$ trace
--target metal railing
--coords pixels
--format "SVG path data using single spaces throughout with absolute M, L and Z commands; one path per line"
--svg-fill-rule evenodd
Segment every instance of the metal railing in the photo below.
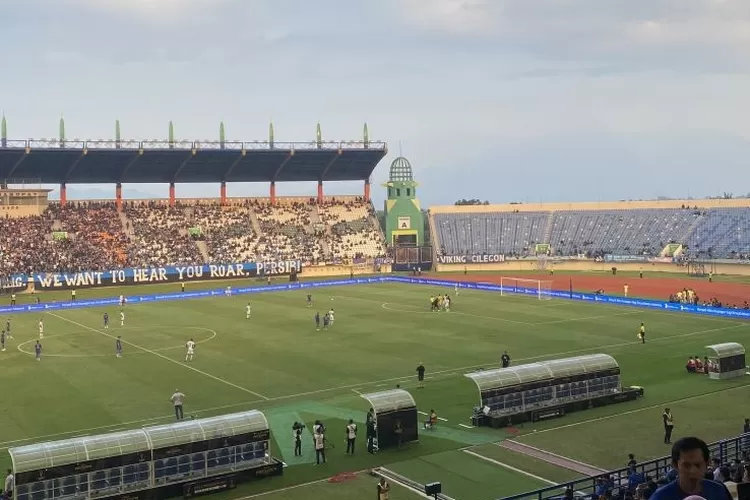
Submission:
M 596 480 L 601 477 L 614 477 L 616 487 L 627 487 L 630 470 L 626 467 L 593 476 L 551 486 L 520 494 L 507 497 L 501 497 L 501 500 L 546 500 L 560 498 L 568 488 L 574 491 L 576 496 L 593 495 L 596 485 Z M 709 444 L 709 449 L 711 453 L 711 458 L 718 458 L 722 464 L 727 464 L 736 459 L 743 459 L 743 452 L 750 447 L 750 433 Z M 672 468 L 672 462 L 671 455 L 640 463 L 636 467 L 636 471 L 643 476 L 657 480 L 667 475 Z
M 194 151 L 207 150 L 217 151 L 222 150 L 234 151 L 279 150 L 285 151 L 300 150 L 312 151 L 317 150 L 364 150 L 371 149 L 376 151 L 387 150 L 387 144 L 383 141 L 316 141 L 298 142 L 260 141 L 172 140 L 165 139 L 145 140 L 111 140 L 49 139 L 43 138 L 20 140 L 7 139 L 0 142 L 0 149 L 41 149 L 90 150 L 113 150 L 117 149 L 138 151 L 145 150 L 171 150 Z

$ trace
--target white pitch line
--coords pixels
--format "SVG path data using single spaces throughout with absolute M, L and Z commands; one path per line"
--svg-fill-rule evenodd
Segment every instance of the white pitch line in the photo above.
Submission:
M 474 427 L 475 426 L 471 426 L 464 424 L 460 423 L 462 424 L 457 424 L 461 427 L 469 429 L 473 429 Z
M 498 461 L 474 452 L 464 449 L 463 452 L 470 455 L 485 461 L 492 463 L 496 465 L 507 469 L 513 472 L 527 476 L 541 482 L 551 485 L 555 485 L 560 484 L 528 472 Z
M 572 318 L 566 319 L 547 321 L 535 323 L 533 324 L 537 326 L 544 325 L 550 325 L 554 324 L 571 322 L 592 320 L 599 319 L 605 319 L 613 317 L 622 316 L 632 315 L 642 313 L 638 310 L 636 311 L 631 311 L 619 313 L 604 315 L 593 316 Z
M 254 400 L 200 409 L 195 411 L 196 414 L 230 409 L 249 405 L 253 403 L 265 401 L 271 402 L 284 400 L 359 387 L 375 385 L 384 386 L 389 382 L 393 382 L 413 379 L 415 376 L 404 376 L 367 382 L 327 388 L 267 398 L 266 400 Z M 120 426 L 129 426 L 173 418 L 172 414 L 146 418 L 137 420 L 50 434 L 12 440 L 0 442 L 0 450 L 5 450 L 10 447 L 6 445 L 66 436 L 73 434 L 98 431 Z M 518 358 L 514 361 L 532 361 L 541 359 L 558 357 L 606 349 L 639 345 L 641 341 L 633 341 L 621 343 L 604 345 L 523 358 Z M 729 326 L 674 335 L 650 340 L 649 343 L 664 341 L 738 328 L 745 326 L 750 326 L 750 323 L 738 323 Z M 432 372 L 433 375 L 452 375 L 460 372 L 485 367 L 488 363 L 480 365 L 472 365 L 436 371 Z M 438 377 L 425 377 L 429 379 Z
M 604 416 L 598 417 L 540 430 L 518 436 L 513 440 L 520 440 L 525 437 L 543 433 L 565 429 L 587 424 L 611 419 L 655 409 L 662 408 L 676 404 L 691 401 L 718 394 L 743 389 L 749 389 L 750 383 L 743 385 L 727 388 L 665 402 Z M 547 450 L 541 450 L 549 453 Z
M 269 400 L 270 398 L 257 392 L 248 389 L 221 378 L 213 375 L 171 358 L 160 353 L 146 348 L 123 339 L 119 339 L 125 344 L 163 359 L 177 365 L 193 371 L 204 376 L 252 395 L 259 397 L 264 400 Z M 115 340 L 118 338 L 101 330 L 99 330 L 51 312 L 47 312 L 47 314 L 62 320 L 105 336 Z
M 361 396 L 363 394 L 358 390 L 353 388 L 350 390 L 356 394 Z

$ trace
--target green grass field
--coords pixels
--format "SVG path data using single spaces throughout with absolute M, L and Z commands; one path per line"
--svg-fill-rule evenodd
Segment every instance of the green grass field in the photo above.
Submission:
M 429 313 L 428 296 L 438 290 L 418 285 L 376 284 L 314 289 L 315 309 L 305 306 L 305 290 L 126 306 L 126 325 L 120 328 L 117 307 L 106 308 L 113 320 L 109 330 L 102 330 L 103 309 L 81 309 L 42 314 L 19 314 L 12 317 L 14 338 L 0 355 L 5 399 L 0 437 L 0 466 L 9 465 L 7 447 L 170 422 L 173 418 L 169 397 L 176 387 L 187 395 L 185 413 L 199 417 L 251 409 L 265 411 L 274 437 L 273 454 L 288 464 L 283 476 L 243 486 L 218 498 L 260 495 L 269 499 L 359 498 L 374 493 L 375 479 L 362 475 L 355 480 L 334 484 L 323 481 L 334 474 L 383 466 L 419 482 L 441 481 L 445 493 L 459 500 L 489 500 L 579 477 L 576 473 L 501 448 L 495 444 L 510 436 L 506 432 L 464 427 L 478 398 L 476 387 L 461 375 L 474 368 L 496 366 L 503 349 L 511 354 L 514 364 L 598 352 L 609 353 L 620 362 L 624 384 L 645 386 L 644 399 L 592 410 L 520 429 L 519 441 L 603 468 L 623 466 L 628 452 L 642 460 L 668 454 L 662 442 L 660 414 L 666 404 L 674 410 L 677 435 L 696 434 L 710 441 L 739 434 L 746 412 L 740 403 L 750 394 L 749 380 L 718 382 L 684 373 L 686 357 L 704 353 L 704 345 L 727 341 L 745 342 L 750 330 L 748 322 L 557 300 L 545 301 L 462 289 L 450 313 Z M 421 434 L 419 443 L 373 456 L 366 453 L 361 439 L 356 457 L 344 456 L 344 423 L 349 417 L 363 423 L 368 404 L 359 394 L 397 386 L 412 391 L 422 412 L 434 408 L 446 422 Z M 290 428 L 295 419 L 311 423 L 318 418 L 326 422 L 335 449 L 329 451 L 329 464 L 316 468 L 308 441 L 302 458 L 294 458 Z M 176 291 L 176 285 L 78 291 L 79 298 Z M 336 310 L 336 323 L 330 331 L 315 331 L 312 314 L 332 307 Z M 35 363 L 32 353 L 40 317 L 45 322 L 44 360 Z M 199 343 L 193 364 L 185 365 L 183 345 L 191 336 Z M 422 361 L 428 370 L 426 388 L 416 389 L 415 368 Z M 125 342 L 123 359 L 114 357 L 114 337 L 121 334 Z M 648 343 L 641 346 L 635 335 L 641 321 L 648 327 Z M 43 294 L 43 301 L 68 300 L 68 292 Z M 391 498 L 419 498 L 409 490 L 395 489 Z M 244 306 L 249 299 L 253 306 L 253 319 L 246 321 Z M 190 286 L 206 288 L 224 286 L 215 283 Z M 267 493 L 305 483 L 313 484 Z

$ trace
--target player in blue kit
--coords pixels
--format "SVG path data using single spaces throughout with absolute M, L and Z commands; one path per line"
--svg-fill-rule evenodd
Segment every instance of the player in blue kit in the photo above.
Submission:
M 324 330 L 328 330 L 328 328 L 330 320 L 328 313 L 326 313 L 323 318 L 323 324 Z
M 315 317 L 314 316 L 316 327 L 316 331 L 319 331 L 320 329 L 320 316 L 319 312 L 316 312 Z
M 116 340 L 116 357 L 121 359 L 122 355 L 122 347 L 121 336 L 118 336 Z
M 13 339 L 13 337 L 11 333 L 11 323 L 10 319 L 7 319 L 6 322 L 6 326 L 5 331 L 8 339 Z
M 104 325 L 104 329 L 108 329 L 109 327 L 109 318 L 108 313 L 104 313 L 103 320 Z
M 0 332 L 0 351 L 4 351 L 3 352 L 6 350 L 5 348 L 6 334 L 5 330 L 2 330 L 2 332 Z
M 41 341 L 36 341 L 36 343 L 34 347 L 35 351 L 35 356 L 37 361 L 41 361 L 42 351 L 42 346 L 40 342 Z
M 307 294 L 307 303 L 308 307 L 312 307 L 312 296 L 311 294 Z

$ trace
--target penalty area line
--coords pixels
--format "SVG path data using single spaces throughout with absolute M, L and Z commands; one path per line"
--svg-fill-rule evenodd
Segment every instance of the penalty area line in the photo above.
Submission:
M 123 339 L 120 339 L 122 343 L 170 362 L 177 365 L 214 380 L 265 400 L 269 400 L 270 398 L 262 394 L 248 389 L 216 376 L 213 375 L 171 358 L 160 353 L 146 348 Z M 47 314 L 67 322 L 115 340 L 117 337 L 100 330 L 91 327 L 48 311 Z

